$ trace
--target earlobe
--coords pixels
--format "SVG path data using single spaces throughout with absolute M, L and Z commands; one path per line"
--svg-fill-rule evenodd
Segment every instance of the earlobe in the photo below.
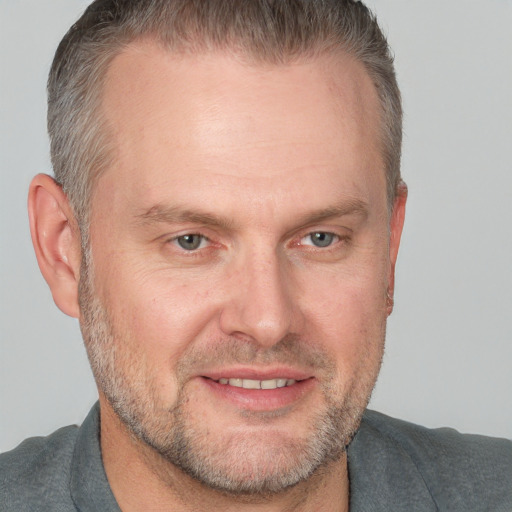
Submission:
M 390 222 L 390 244 L 389 248 L 390 252 L 390 264 L 388 285 L 387 298 L 387 312 L 388 316 L 392 313 L 394 304 L 395 269 L 400 241 L 405 219 L 405 210 L 408 192 L 407 186 L 402 180 L 398 186 Z
M 70 204 L 60 185 L 48 175 L 39 174 L 32 180 L 29 191 L 28 206 L 31 235 L 39 267 L 50 288 L 56 305 L 65 313 L 73 317 L 79 317 L 78 294 L 78 286 L 81 256 L 80 235 Z

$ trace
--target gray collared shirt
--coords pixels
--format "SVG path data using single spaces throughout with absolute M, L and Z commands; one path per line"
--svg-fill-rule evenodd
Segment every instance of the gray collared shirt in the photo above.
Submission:
M 512 512 L 512 441 L 460 434 L 450 429 L 431 430 L 394 419 L 372 411 L 367 411 L 358 432 L 348 451 L 350 486 L 350 512 L 429 512 L 433 511 L 466 512 Z M 96 403 L 81 427 L 66 427 L 45 438 L 30 438 L 14 450 L 0 456 L 0 512 L 46 511 L 61 512 L 121 511 L 109 486 L 102 462 L 99 435 L 99 407 Z

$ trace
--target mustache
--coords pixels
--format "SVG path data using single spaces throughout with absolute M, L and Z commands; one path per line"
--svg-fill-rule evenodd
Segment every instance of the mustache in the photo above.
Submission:
M 197 374 L 197 369 L 211 369 L 219 366 L 240 365 L 267 366 L 280 364 L 334 375 L 336 368 L 335 360 L 317 343 L 307 342 L 298 336 L 289 334 L 271 347 L 261 347 L 257 341 L 232 337 L 213 341 L 201 347 L 193 346 L 181 357 L 176 367 L 178 378 L 185 378 L 190 375 Z

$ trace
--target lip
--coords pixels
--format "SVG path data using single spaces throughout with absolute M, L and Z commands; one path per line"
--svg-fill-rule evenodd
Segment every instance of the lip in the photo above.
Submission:
M 241 411 L 266 412 L 278 411 L 279 409 L 290 408 L 297 404 L 314 389 L 316 381 L 314 377 L 299 370 L 280 368 L 276 368 L 264 370 L 243 368 L 233 369 L 228 369 L 210 372 L 206 375 L 199 376 L 198 379 L 208 392 L 223 403 L 229 404 Z M 233 378 L 257 380 L 270 380 L 280 378 L 292 379 L 296 381 L 294 384 L 284 387 L 272 389 L 246 389 L 216 382 L 221 378 Z
M 292 379 L 298 381 L 302 381 L 312 377 L 311 373 L 302 370 L 283 366 L 278 367 L 264 368 L 239 367 L 225 368 L 205 372 L 201 376 L 217 381 L 221 378 L 232 378 L 258 380 L 270 380 L 279 378 Z

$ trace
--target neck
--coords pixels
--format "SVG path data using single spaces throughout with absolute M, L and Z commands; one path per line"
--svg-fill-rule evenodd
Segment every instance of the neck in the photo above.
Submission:
M 123 512 L 146 510 L 179 510 L 185 512 L 196 510 L 202 510 L 230 512 L 243 512 L 247 511 L 276 512 L 283 511 L 292 512 L 347 512 L 349 500 L 349 485 L 346 454 L 339 460 L 319 469 L 307 480 L 279 493 L 268 496 L 254 495 L 235 496 L 210 489 L 184 473 L 130 433 L 105 400 L 100 399 L 101 409 L 101 445 L 103 461 L 107 477 L 115 498 Z

